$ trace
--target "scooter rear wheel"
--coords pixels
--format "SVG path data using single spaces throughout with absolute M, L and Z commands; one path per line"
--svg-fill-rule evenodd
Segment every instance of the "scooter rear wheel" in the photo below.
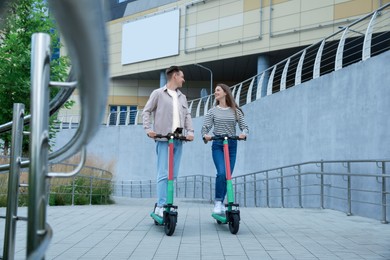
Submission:
M 240 219 L 238 215 L 237 214 L 233 214 L 231 217 L 231 221 L 229 223 L 229 229 L 232 234 L 236 234 L 238 232 L 239 228 L 239 219 Z
M 176 225 L 176 216 L 172 215 L 167 215 L 167 222 L 165 223 L 164 230 L 167 236 L 171 236 L 174 233 Z

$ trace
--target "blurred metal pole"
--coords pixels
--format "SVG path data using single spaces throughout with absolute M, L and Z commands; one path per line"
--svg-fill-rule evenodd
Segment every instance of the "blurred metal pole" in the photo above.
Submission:
M 28 222 L 27 231 L 27 258 L 37 257 L 38 259 L 42 258 L 49 242 L 46 238 L 50 234 L 46 228 L 46 214 L 47 198 L 48 178 L 47 180 L 48 166 L 49 134 L 48 124 L 49 126 L 49 85 L 50 63 L 50 35 L 43 33 L 35 33 L 32 37 L 31 60 L 31 122 L 30 151 L 29 186 Z
M 8 181 L 7 209 L 6 214 L 6 219 L 4 241 L 3 254 L 3 258 L 10 260 L 14 259 L 16 230 L 16 223 L 18 219 L 17 215 L 18 203 L 19 188 L 20 178 L 20 172 L 22 149 L 23 132 L 24 118 L 24 104 L 16 103 L 13 107 L 13 114 L 12 137 L 11 148 L 10 169 Z

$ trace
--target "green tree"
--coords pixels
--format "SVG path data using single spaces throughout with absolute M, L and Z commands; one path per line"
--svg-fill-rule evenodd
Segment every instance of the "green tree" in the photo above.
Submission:
M 26 114 L 30 114 L 30 74 L 31 52 L 31 38 L 33 33 L 39 32 L 48 33 L 51 37 L 51 48 L 52 52 L 59 52 L 60 44 L 58 32 L 55 28 L 55 23 L 49 15 L 47 3 L 42 0 L 21 0 L 17 1 L 12 1 L 0 32 L 0 125 L 12 121 L 13 103 L 24 103 L 26 110 Z M 69 67 L 69 61 L 67 57 L 56 57 L 52 56 L 51 63 L 50 81 L 65 81 Z M 6 154 L 7 152 L 11 138 L 10 133 L 0 136 L 3 141 L 3 149 Z M 59 90 L 51 88 L 51 97 L 53 97 Z M 24 153 L 28 146 L 24 144 Z M 52 117 L 51 121 L 55 120 Z

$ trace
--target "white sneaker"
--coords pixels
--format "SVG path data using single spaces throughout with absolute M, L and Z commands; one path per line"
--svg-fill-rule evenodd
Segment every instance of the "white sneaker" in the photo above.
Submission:
M 215 201 L 215 203 L 213 211 L 214 214 L 221 214 L 222 210 L 221 208 L 222 206 L 222 202 L 220 201 Z
M 226 210 L 226 208 L 224 204 L 225 203 L 221 203 L 221 213 L 224 214 L 225 214 Z
M 158 205 L 155 209 L 154 214 L 159 215 L 157 216 L 163 217 L 163 213 L 164 209 L 163 207 L 158 207 Z

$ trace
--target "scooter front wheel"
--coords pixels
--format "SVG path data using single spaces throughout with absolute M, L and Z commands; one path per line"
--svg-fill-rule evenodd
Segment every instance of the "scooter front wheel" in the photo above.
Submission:
M 165 230 L 166 235 L 170 236 L 174 233 L 176 225 L 177 220 L 175 215 L 167 215 L 167 220 L 165 224 L 164 230 Z
M 234 213 L 231 217 L 231 221 L 229 223 L 229 229 L 232 234 L 236 234 L 238 232 L 239 228 L 239 219 L 240 221 L 239 215 L 235 214 Z

